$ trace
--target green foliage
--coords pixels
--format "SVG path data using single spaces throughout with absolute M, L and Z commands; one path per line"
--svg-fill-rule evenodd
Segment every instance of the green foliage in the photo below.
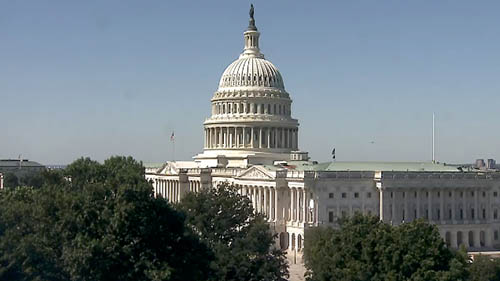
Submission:
M 307 269 L 307 280 L 399 280 L 467 280 L 466 255 L 453 252 L 446 248 L 435 226 L 430 225 L 421 220 L 403 224 L 397 227 L 392 227 L 379 221 L 378 218 L 358 214 L 340 222 L 340 230 L 323 227 L 310 229 L 306 234 L 304 249 L 305 264 Z
M 474 259 L 469 268 L 470 276 L 470 281 L 500 281 L 500 259 L 493 259 L 487 256 L 479 255 L 474 258 Z
M 11 173 L 6 173 L 4 176 L 4 187 L 9 188 L 14 188 L 18 186 L 19 184 L 19 180 L 18 178 L 15 174 Z
M 143 165 L 129 157 L 112 157 L 102 165 L 89 159 L 79 159 L 72 164 L 62 173 L 52 171 L 44 174 L 44 185 L 39 188 L 23 187 L 0 192 L 0 280 L 206 280 L 211 271 L 209 266 L 213 256 L 209 248 L 189 229 L 185 228 L 185 215 L 174 210 L 163 198 L 154 198 L 151 185 L 144 179 Z
M 234 187 L 224 184 L 214 189 L 203 190 L 198 193 L 188 193 L 177 207 L 187 214 L 187 223 L 215 253 L 215 261 L 211 264 L 216 274 L 207 280 L 284 280 L 288 275 L 288 271 L 285 257 L 282 251 L 274 247 L 274 238 L 267 224 L 262 216 L 254 214 L 251 202 L 246 196 L 239 195 Z
M 40 188 L 43 185 L 44 181 L 44 171 L 38 171 L 40 172 L 29 173 L 23 176 L 19 179 L 20 185 L 24 186 L 28 186 L 36 188 Z

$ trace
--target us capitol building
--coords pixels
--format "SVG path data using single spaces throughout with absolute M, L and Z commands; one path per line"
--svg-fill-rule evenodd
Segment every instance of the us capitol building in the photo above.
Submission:
M 456 248 L 463 244 L 470 250 L 491 250 L 500 248 L 500 195 L 500 171 L 493 169 L 475 169 L 433 162 L 424 163 L 378 162 L 340 162 L 318 163 L 309 159 L 307 152 L 300 151 L 298 142 L 299 124 L 297 119 L 292 118 L 291 98 L 285 87 L 283 78 L 277 68 L 263 56 L 259 48 L 259 32 L 255 24 L 252 6 L 249 25 L 244 34 L 244 49 L 239 58 L 229 65 L 223 73 L 217 90 L 211 100 L 211 116 L 204 121 L 204 148 L 202 153 L 193 157 L 195 161 L 172 161 L 157 165 L 146 165 L 146 178 L 153 183 L 155 193 L 166 198 L 171 202 L 177 202 L 188 192 L 196 192 L 226 182 L 237 187 L 240 193 L 250 198 L 256 211 L 265 215 L 272 230 L 278 233 L 277 245 L 286 250 L 290 258 L 300 258 L 302 254 L 305 229 L 312 226 L 323 225 L 337 226 L 337 218 L 359 212 L 378 216 L 385 222 L 396 225 L 421 217 L 438 226 L 441 236 L 450 247 Z

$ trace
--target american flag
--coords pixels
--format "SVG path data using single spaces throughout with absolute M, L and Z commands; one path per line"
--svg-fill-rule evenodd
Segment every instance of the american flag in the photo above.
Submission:
M 175 139 L 175 135 L 173 131 L 170 138 L 171 141 L 174 141 Z

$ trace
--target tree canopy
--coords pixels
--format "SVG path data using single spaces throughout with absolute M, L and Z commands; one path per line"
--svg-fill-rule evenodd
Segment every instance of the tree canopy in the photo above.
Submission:
M 274 247 L 274 238 L 267 223 L 262 215 L 255 214 L 250 201 L 248 197 L 238 194 L 235 188 L 226 184 L 222 184 L 216 188 L 203 190 L 198 193 L 188 193 L 177 207 L 187 214 L 187 223 L 212 250 L 215 254 L 215 260 L 211 265 L 215 273 L 209 280 L 284 280 L 288 275 L 286 259 L 283 251 Z
M 446 247 L 436 227 L 420 220 L 394 227 L 379 221 L 377 217 L 357 215 L 341 220 L 339 229 L 324 227 L 311 228 L 306 232 L 305 249 L 304 255 L 307 271 L 307 280 L 314 281 L 339 280 L 444 280 L 467 280 L 467 259 L 464 252 L 453 252 Z
M 142 164 L 129 157 L 113 157 L 100 164 L 87 158 L 79 159 L 67 167 L 62 173 L 48 171 L 44 176 L 44 183 L 40 188 L 24 187 L 0 191 L 0 280 L 206 280 L 211 273 L 210 265 L 213 255 L 211 251 L 185 224 L 185 216 L 171 207 L 163 198 L 154 198 L 151 185 L 145 180 Z

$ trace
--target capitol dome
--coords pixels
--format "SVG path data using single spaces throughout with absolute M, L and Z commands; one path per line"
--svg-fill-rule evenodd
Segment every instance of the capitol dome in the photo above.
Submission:
M 272 87 L 284 90 L 284 85 L 282 77 L 277 68 L 270 62 L 261 57 L 251 56 L 247 56 L 238 59 L 228 66 L 222 75 L 219 85 L 219 89 L 237 87 Z
M 223 158 L 228 160 L 227 165 L 232 166 L 244 166 L 257 163 L 271 163 L 275 160 L 283 160 L 290 159 L 290 152 L 298 150 L 298 121 L 291 116 L 291 107 L 292 101 L 284 86 L 283 78 L 279 71 L 270 61 L 266 60 L 259 48 L 259 40 L 260 34 L 256 27 L 252 9 L 251 9 L 249 26 L 244 33 L 244 48 L 238 59 L 231 63 L 222 74 L 218 87 L 211 100 L 211 116 L 204 121 L 204 152 L 195 157 L 196 161 L 201 161 L 207 166 L 216 166 L 223 165 Z

